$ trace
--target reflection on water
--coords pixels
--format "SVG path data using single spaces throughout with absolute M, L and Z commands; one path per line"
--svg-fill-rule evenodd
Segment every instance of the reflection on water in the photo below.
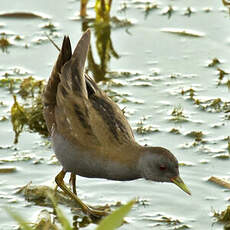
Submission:
M 92 26 L 91 30 L 93 30 L 96 40 L 96 44 L 95 42 L 97 54 L 100 60 L 100 63 L 96 63 L 93 52 L 92 45 L 90 46 L 88 56 L 88 71 L 91 72 L 96 82 L 102 81 L 106 80 L 105 76 L 108 71 L 108 67 L 111 57 L 118 58 L 120 58 L 118 54 L 115 50 L 112 43 L 111 36 L 111 26 L 109 22 L 99 22 L 95 21 Z M 90 27 L 88 21 L 84 20 L 82 23 L 82 31 L 85 31 Z
M 221 1 L 171 1 L 173 12 L 169 21 L 168 17 L 170 13 L 169 1 L 161 0 L 155 8 L 151 0 L 148 5 L 142 1 L 124 1 L 125 17 L 114 17 L 117 22 L 111 16 L 108 23 L 97 21 L 95 15 L 74 22 L 67 19 L 74 13 L 73 4 L 79 6 L 79 1 L 61 1 L 49 10 L 44 0 L 36 4 L 36 10 L 52 16 L 47 19 L 40 17 L 24 20 L 29 14 L 21 13 L 20 7 L 12 14 L 8 14 L 8 0 L 1 0 L 1 8 L 6 11 L 6 17 L 1 17 L 0 28 L 0 39 L 4 37 L 10 42 L 7 53 L 0 52 L 0 90 L 1 94 L 0 103 L 0 160 L 1 168 L 15 168 L 14 173 L 1 173 L 0 206 L 14 205 L 15 210 L 25 216 L 30 216 L 29 222 L 35 221 L 37 215 L 44 207 L 25 201 L 23 196 L 15 194 L 16 187 L 26 185 L 31 179 L 34 185 L 45 184 L 50 186 L 54 185 L 53 179 L 60 167 L 54 157 L 47 138 L 42 138 L 34 128 L 43 126 L 37 122 L 25 125 L 17 145 L 12 144 L 14 137 L 11 124 L 11 107 L 14 103 L 13 94 L 17 95 L 17 100 L 26 113 L 26 121 L 40 121 L 40 105 L 37 90 L 32 99 L 29 93 L 29 98 L 23 99 L 39 79 L 47 79 L 57 53 L 45 37 L 44 32 L 59 43 L 62 35 L 68 33 L 70 37 L 90 28 L 93 36 L 88 59 L 88 71 L 92 73 L 97 81 L 106 80 L 108 72 L 113 71 L 109 76 L 114 80 L 105 82 L 104 88 L 109 88 L 113 97 L 122 107 L 127 106 L 127 114 L 140 144 L 165 145 L 174 151 L 180 160 L 181 172 L 193 191 L 193 196 L 188 198 L 183 196 L 172 186 L 165 184 L 155 184 L 140 180 L 127 183 L 82 178 L 78 176 L 80 196 L 88 203 L 101 205 L 113 203 L 118 200 L 123 203 L 136 195 L 149 203 L 143 207 L 137 204 L 132 211 L 129 223 L 120 229 L 186 229 L 219 229 L 225 226 L 211 225 L 215 221 L 212 217 L 211 207 L 219 213 L 228 206 L 229 194 L 226 189 L 211 184 L 207 179 L 212 176 L 229 179 L 230 140 L 229 135 L 230 105 L 229 50 L 230 40 L 228 28 L 230 22 L 227 9 Z M 14 229 L 16 224 L 1 211 L 0 220 L 0 229 Z M 132 23 L 132 40 L 128 35 L 116 41 L 111 36 L 120 36 L 121 28 L 127 28 Z M 64 205 L 64 212 L 73 217 L 76 228 L 80 226 L 82 219 L 78 219 L 68 206 Z M 21 0 L 23 11 L 33 12 L 35 5 L 31 1 Z M 121 9 L 120 1 L 113 1 L 113 15 L 119 16 Z M 129 54 L 113 63 L 114 58 L 119 58 L 120 52 Z M 25 91 L 19 89 L 24 79 Z M 95 225 L 90 225 L 84 229 L 94 229 Z M 35 78 L 29 82 L 31 73 Z M 23 114 L 18 113 L 23 122 Z M 17 123 L 19 132 L 21 123 Z M 121 68 L 125 71 L 120 75 Z M 113 45 L 119 50 L 114 50 Z M 146 39 L 143 43 L 143 35 Z M 16 9 L 17 0 L 14 5 Z M 127 17 L 126 21 L 121 19 Z M 95 1 L 91 0 L 92 5 Z

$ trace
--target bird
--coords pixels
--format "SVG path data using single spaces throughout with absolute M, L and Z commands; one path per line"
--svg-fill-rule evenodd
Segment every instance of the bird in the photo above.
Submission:
M 158 182 L 168 182 L 173 183 L 180 187 L 183 191 L 190 195 L 190 191 L 181 178 L 179 174 L 178 159 L 166 148 L 157 146 L 153 147 L 147 146 L 143 146 L 136 142 L 132 129 L 123 112 L 116 103 L 111 100 L 102 89 L 100 89 L 94 80 L 86 74 L 85 67 L 90 41 L 91 33 L 89 29 L 83 33 L 72 54 L 72 50 L 70 40 L 68 36 L 64 36 L 63 43 L 43 94 L 43 115 L 51 138 L 53 149 L 57 158 L 63 168 L 54 179 L 59 187 L 77 203 L 85 214 L 95 217 L 101 217 L 107 215 L 107 210 L 100 210 L 92 207 L 86 204 L 77 196 L 76 187 L 76 175 L 88 178 L 100 178 L 119 181 L 128 181 L 143 178 L 147 180 Z M 64 178 L 67 172 L 71 174 L 70 179 L 72 183 L 73 191 L 65 185 Z

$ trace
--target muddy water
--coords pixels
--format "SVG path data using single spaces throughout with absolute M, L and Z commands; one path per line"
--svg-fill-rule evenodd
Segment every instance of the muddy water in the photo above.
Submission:
M 5 34 L 12 45 L 0 52 L 0 68 L 1 80 L 6 74 L 13 78 L 24 78 L 32 75 L 38 80 L 47 79 L 58 53 L 44 34 L 48 33 L 60 46 L 63 35 L 69 35 L 73 44 L 77 42 L 84 28 L 91 27 L 93 34 L 92 43 L 92 57 L 88 64 L 96 63 L 100 74 L 95 76 L 97 81 L 108 80 L 99 84 L 111 93 L 125 111 L 134 130 L 135 136 L 141 144 L 166 146 L 175 154 L 181 163 L 181 176 L 192 191 L 191 198 L 172 184 L 160 184 L 139 180 L 125 183 L 95 179 L 77 178 L 79 196 L 85 201 L 93 205 L 113 204 L 119 201 L 124 203 L 134 197 L 138 197 L 140 201 L 134 208 L 127 219 L 128 223 L 120 229 L 183 229 L 187 226 L 192 229 L 222 229 L 223 226 L 214 223 L 212 210 L 223 210 L 229 203 L 230 191 L 206 181 L 211 175 L 230 179 L 229 142 L 230 97 L 229 90 L 229 75 L 225 74 L 221 80 L 220 69 L 227 73 L 230 73 L 230 32 L 230 17 L 227 10 L 220 1 L 169 1 L 151 2 L 149 6 L 152 10 L 146 13 L 147 4 L 143 1 L 117 1 L 113 4 L 111 15 L 127 21 L 118 24 L 111 21 L 111 28 L 104 28 L 103 42 L 99 37 L 99 30 L 93 26 L 94 12 L 92 8 L 93 0 L 90 4 L 88 20 L 83 23 L 78 17 L 79 1 L 65 1 L 57 2 L 53 0 L 36 3 L 27 0 L 15 1 L 1 0 L 1 13 L 22 12 L 34 13 L 34 15 L 0 17 L 0 32 Z M 14 100 L 8 89 L 0 87 L 0 118 L 5 116 L 6 120 L 0 122 L 0 167 L 17 168 L 13 173 L 1 174 L 0 205 L 11 207 L 31 222 L 35 221 L 39 212 L 44 208 L 28 201 L 21 195 L 15 194 L 17 188 L 31 181 L 35 185 L 45 185 L 54 186 L 54 178 L 60 169 L 55 160 L 47 139 L 25 128 L 19 138 L 18 144 L 14 145 L 14 134 L 10 120 L 10 109 Z M 17 225 L 5 212 L 1 210 L 0 229 L 13 229 Z M 104 57 L 100 56 L 96 44 L 107 44 Z M 62 208 L 72 221 L 72 216 L 69 209 L 64 206 Z M 85 229 L 95 229 L 95 225 L 91 224 Z M 212 63 L 214 58 L 219 60 L 219 64 Z M 200 139 L 192 134 L 200 133 Z M 88 65 L 91 73 L 95 70 Z M 157 2 L 157 8 L 152 6 Z M 19 35 L 21 40 L 15 39 Z M 172 221 L 166 222 L 168 217 Z

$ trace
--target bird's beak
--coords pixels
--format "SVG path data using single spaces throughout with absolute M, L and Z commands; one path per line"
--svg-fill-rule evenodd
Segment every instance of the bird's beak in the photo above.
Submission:
M 190 195 L 191 195 L 191 193 L 183 181 L 179 176 L 178 176 L 171 178 L 171 181 L 179 187 L 185 192 Z

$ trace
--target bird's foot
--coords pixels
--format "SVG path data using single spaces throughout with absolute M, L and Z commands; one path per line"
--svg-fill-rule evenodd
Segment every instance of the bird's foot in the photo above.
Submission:
M 103 217 L 108 215 L 110 211 L 111 211 L 109 206 L 107 205 L 105 206 L 95 207 L 84 205 L 86 206 L 82 207 L 82 211 L 86 214 L 88 215 L 93 219 L 99 219 L 103 218 Z

